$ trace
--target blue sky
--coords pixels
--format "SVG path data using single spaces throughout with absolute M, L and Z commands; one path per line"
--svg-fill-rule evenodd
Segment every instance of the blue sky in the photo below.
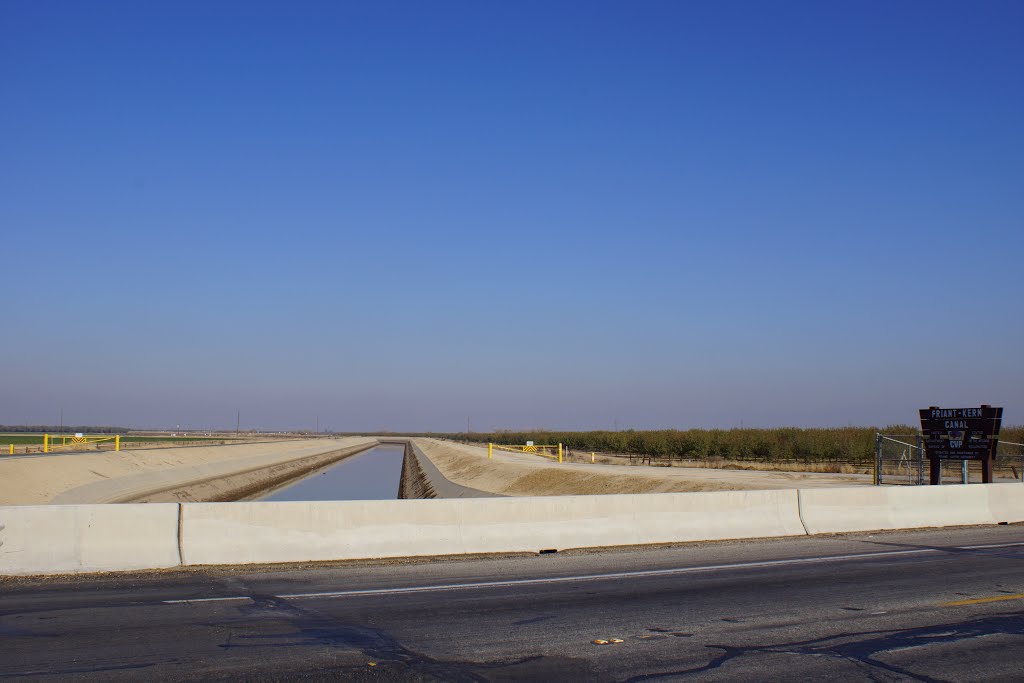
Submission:
M 1024 5 L 1018 2 L 776 2 L 100 3 L 9 1 L 0 6 L 0 283 L 0 423 L 73 422 L 192 428 L 232 426 L 239 410 L 245 427 L 338 429 L 647 428 L 910 423 L 926 405 L 1004 405 L 1008 424 L 1024 423 L 1023 253 L 1024 245 Z

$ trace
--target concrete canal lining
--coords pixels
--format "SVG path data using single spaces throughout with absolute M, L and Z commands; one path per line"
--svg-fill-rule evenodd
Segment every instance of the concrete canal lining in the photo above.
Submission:
M 235 500 L 302 475 L 376 445 L 377 439 L 370 437 L 343 437 L 335 438 L 297 439 L 231 445 L 145 449 L 122 452 L 110 451 L 0 459 L 0 505 L 207 501 Z
M 394 500 L 398 498 L 401 475 L 405 458 L 405 447 L 401 444 L 378 444 L 371 448 L 347 457 L 336 463 L 312 472 L 308 475 L 270 491 L 265 491 L 256 499 L 263 502 L 354 500 Z
M 337 437 L 332 438 L 298 439 L 243 444 L 61 454 L 5 460 L 0 459 L 0 505 L 195 502 L 223 502 L 258 499 L 270 492 L 301 480 L 328 467 L 379 445 L 396 444 L 404 449 L 401 474 L 395 474 L 394 489 L 398 498 L 451 498 L 490 497 L 495 495 L 455 483 L 446 478 L 411 439 L 400 438 L 380 439 L 373 437 Z
M 399 490 L 399 497 L 405 499 L 460 498 L 476 498 L 501 497 L 501 494 L 475 489 L 455 483 L 444 476 L 412 439 L 401 440 L 406 449 Z
M 284 500 L 365 500 L 398 499 L 469 498 L 504 497 L 499 494 L 479 490 L 458 484 L 445 477 L 412 439 L 398 438 L 376 440 L 369 448 L 353 452 L 328 467 L 308 469 L 298 476 L 275 482 L 270 486 L 256 490 L 237 500 L 270 502 Z M 393 494 L 384 496 L 360 491 L 352 493 L 346 492 L 345 474 L 349 472 L 356 477 L 368 474 L 356 470 L 362 459 L 380 457 L 372 451 L 390 446 L 402 447 L 403 451 L 400 469 L 393 469 L 387 466 L 372 468 L 374 475 L 386 478 L 393 476 Z M 336 495 L 324 495 L 314 480 L 322 475 L 335 479 L 339 485 Z M 303 490 L 309 491 L 310 498 L 300 498 Z M 293 495 L 276 496 L 292 489 Z M 384 487 L 392 487 L 391 483 L 385 482 Z

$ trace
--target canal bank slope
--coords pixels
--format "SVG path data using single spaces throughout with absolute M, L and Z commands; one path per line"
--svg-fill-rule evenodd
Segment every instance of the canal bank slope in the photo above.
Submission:
M 295 478 L 376 445 L 378 440 L 368 436 L 321 439 L 301 439 L 247 444 L 52 455 L 0 459 L 0 505 L 21 505 L 99 503 L 217 501 L 236 500 Z
M 844 487 L 871 483 L 870 476 L 771 471 L 767 472 L 690 468 L 676 468 L 568 463 L 559 463 L 534 455 L 513 453 L 495 450 L 492 459 L 487 459 L 487 448 L 436 439 L 418 438 L 411 440 L 447 480 L 459 486 L 505 496 L 534 496 L 750 490 Z
M 422 449 L 415 439 L 404 440 L 405 452 L 399 487 L 399 498 L 406 499 L 457 498 L 484 498 L 502 495 L 497 493 L 479 490 L 458 484 L 444 476 Z

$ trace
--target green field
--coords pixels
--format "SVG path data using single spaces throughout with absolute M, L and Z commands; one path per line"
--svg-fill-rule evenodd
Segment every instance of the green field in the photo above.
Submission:
M 181 442 L 185 443 L 187 442 L 234 441 L 235 439 L 217 436 L 206 437 L 188 436 L 184 437 L 170 436 L 140 436 L 124 435 L 120 438 L 122 442 Z

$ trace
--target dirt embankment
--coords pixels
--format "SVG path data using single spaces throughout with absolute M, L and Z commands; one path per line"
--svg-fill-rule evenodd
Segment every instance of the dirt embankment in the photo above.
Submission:
M 642 493 L 809 488 L 871 484 L 870 477 L 855 475 L 785 472 L 769 472 L 690 468 L 675 468 L 567 463 L 559 463 L 533 455 L 494 451 L 493 459 L 488 460 L 486 448 L 430 439 L 415 439 L 417 443 L 445 477 L 460 485 L 494 493 L 513 496 Z
M 377 439 L 365 437 L 348 437 L 335 439 L 310 439 L 231 445 L 18 457 L 0 459 L 0 505 L 6 505 L 235 500 L 299 476 L 377 444 Z

